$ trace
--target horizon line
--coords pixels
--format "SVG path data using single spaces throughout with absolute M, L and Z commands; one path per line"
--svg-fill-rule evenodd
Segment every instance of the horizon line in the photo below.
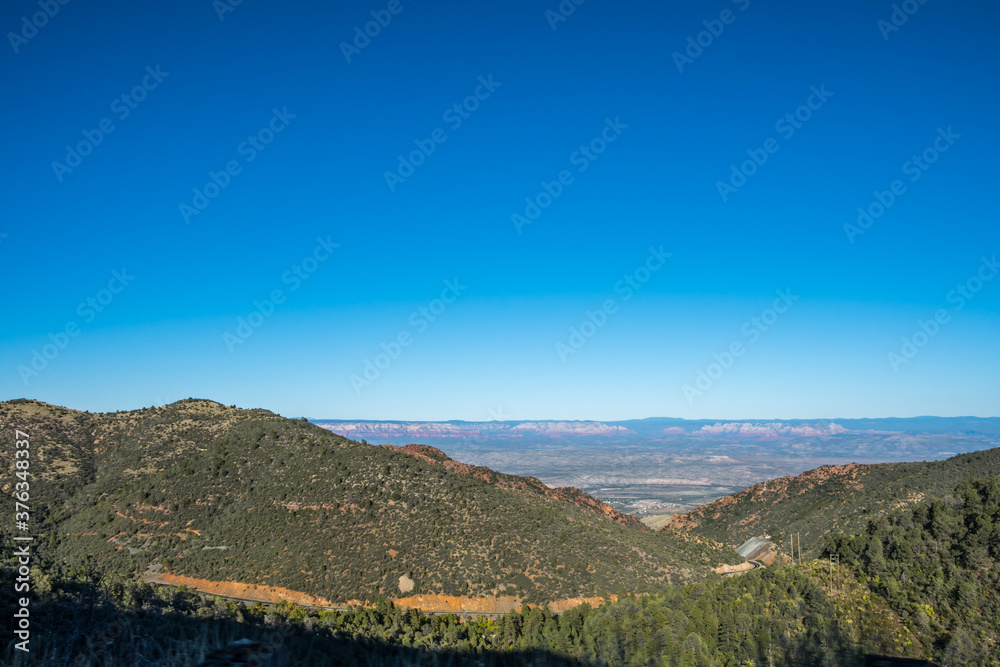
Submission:
M 896 416 L 862 417 L 808 417 L 769 418 L 761 417 L 727 418 L 716 417 L 696 418 L 670 417 L 666 416 L 636 417 L 622 419 L 564 418 L 532 418 L 499 420 L 441 419 L 355 418 L 323 417 L 305 417 L 309 422 L 326 421 L 350 422 L 447 423 L 459 422 L 470 423 L 514 423 L 537 422 L 585 422 L 610 424 L 626 422 L 665 420 L 692 422 L 782 422 L 803 421 L 801 422 L 879 420 L 898 419 L 902 420 L 917 419 L 978 419 L 987 420 L 1000 419 L 1000 415 L 996 416 L 961 415 L 935 415 L 925 414 L 904 417 Z M 89 412 L 93 414 L 110 414 L 116 412 L 130 412 L 153 408 L 165 407 L 186 401 L 207 401 L 228 407 L 233 406 L 243 410 L 264 409 L 284 417 L 270 408 L 257 406 L 253 407 L 241 407 L 213 399 L 190 397 L 158 405 L 107 411 L 92 411 L 48 402 L 37 398 L 20 397 L 0 400 L 0 404 L 18 401 L 31 401 L 81 412 Z M 301 416 L 288 418 L 297 419 L 305 416 Z

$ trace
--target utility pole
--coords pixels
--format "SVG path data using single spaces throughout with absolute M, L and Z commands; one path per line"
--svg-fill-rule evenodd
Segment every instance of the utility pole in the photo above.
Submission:
M 794 535 L 790 535 L 790 554 L 791 562 L 794 566 L 795 561 L 794 540 Z
M 801 547 L 801 538 L 800 533 L 797 532 L 796 534 L 798 538 L 798 562 L 801 567 L 802 562 Z
M 839 554 L 830 554 L 829 558 L 830 560 L 830 580 L 831 594 L 833 591 L 835 578 L 834 571 L 834 566 L 837 566 L 836 574 L 837 582 L 837 592 L 841 592 L 841 587 L 839 581 L 840 570 L 839 565 L 840 565 Z

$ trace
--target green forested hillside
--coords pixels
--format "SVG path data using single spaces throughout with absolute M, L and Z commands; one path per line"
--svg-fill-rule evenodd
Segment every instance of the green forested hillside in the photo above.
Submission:
M 243 411 L 206 401 L 185 401 L 161 408 L 102 415 L 82 414 L 29 401 L 0 405 L 0 440 L 10 449 L 15 426 L 32 436 L 34 523 L 47 539 L 42 554 L 66 565 L 138 577 L 152 566 L 166 572 L 216 581 L 234 581 L 284 587 L 337 602 L 385 596 L 432 594 L 475 597 L 506 595 L 537 602 L 574 596 L 663 590 L 668 584 L 699 579 L 728 555 L 693 541 L 673 540 L 618 524 L 599 512 L 530 490 L 505 488 L 399 451 L 351 441 L 300 420 L 288 420 L 263 410 Z M 414 582 L 412 590 L 400 590 L 401 579 Z
M 844 566 L 853 569 L 872 591 L 886 600 L 893 610 L 911 623 L 917 632 L 927 636 L 944 664 L 955 665 L 1000 664 L 1000 477 L 963 480 L 951 494 L 905 511 L 871 520 L 865 529 L 855 536 L 835 535 L 826 537 L 822 552 L 839 554 Z
M 832 573 L 824 559 L 755 570 L 739 576 L 671 588 L 652 596 L 628 596 L 595 608 L 585 604 L 555 616 L 543 607 L 461 621 L 453 615 L 432 616 L 397 608 L 384 598 L 346 612 L 308 610 L 289 605 L 247 607 L 186 591 L 51 564 L 32 574 L 36 651 L 29 662 L 8 645 L 3 659 L 11 665 L 96 665 L 149 664 L 193 665 L 209 650 L 241 637 L 256 638 L 290 654 L 291 664 L 326 665 L 388 664 L 405 665 L 587 665 L 597 667 L 747 667 L 761 665 L 808 667 L 861 667 L 867 653 L 933 660 L 942 667 L 997 667 L 1000 663 L 997 640 L 1000 635 L 997 564 L 1000 559 L 1000 477 L 962 481 L 952 494 L 874 519 L 860 534 L 828 536 L 823 553 L 839 553 L 843 565 Z M 0 588 L 0 606 L 6 614 L 14 607 L 14 592 Z M 4 562 L 4 577 L 13 577 L 13 561 Z
M 831 532 L 855 532 L 864 528 L 868 520 L 920 502 L 932 496 L 949 494 L 960 481 L 975 476 L 1000 474 L 1000 448 L 989 450 L 959 455 L 943 461 L 868 465 L 824 466 L 795 477 L 785 477 L 761 483 L 672 519 L 671 526 L 731 544 L 736 544 L 752 536 L 768 534 L 787 554 L 790 536 L 797 534 L 801 537 L 804 553 L 816 555 L 822 539 Z

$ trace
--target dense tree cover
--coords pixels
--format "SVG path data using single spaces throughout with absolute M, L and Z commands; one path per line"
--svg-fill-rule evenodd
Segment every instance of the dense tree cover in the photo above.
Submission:
M 864 651 L 919 655 L 923 650 L 885 609 L 847 596 L 828 597 L 819 570 L 786 566 L 753 572 L 743 576 L 672 589 L 663 595 L 630 597 L 594 608 L 586 604 L 555 616 L 543 608 L 527 608 L 497 617 L 461 620 L 454 615 L 429 616 L 418 611 L 399 608 L 382 598 L 371 606 L 342 612 L 309 610 L 286 604 L 248 607 L 177 588 L 155 586 L 115 577 L 101 579 L 79 572 L 36 576 L 31 660 L 7 646 L 2 659 L 10 665 L 194 665 L 209 651 L 243 637 L 282 646 L 295 665 L 569 665 L 705 667 L 860 665 Z M 12 592 L 0 590 L 0 605 L 9 613 L 13 603 Z
M 872 591 L 881 596 L 918 632 L 927 636 L 933 644 L 935 657 L 945 666 L 1000 665 L 1000 522 L 1000 477 L 990 476 L 982 479 L 963 480 L 948 496 L 918 505 L 913 510 L 871 520 L 865 530 L 856 536 L 836 535 L 828 537 L 823 548 L 825 552 L 839 554 L 842 562 L 854 570 Z
M 824 537 L 832 532 L 857 533 L 873 518 L 888 514 L 901 507 L 918 503 L 930 496 L 948 494 L 962 479 L 982 475 L 1000 475 L 1000 448 L 958 455 L 943 461 L 868 465 L 824 466 L 795 477 L 787 477 L 763 482 L 684 515 L 693 533 L 729 544 L 768 533 L 780 548 L 789 544 L 789 536 L 796 535 L 801 539 L 804 553 L 819 556 Z
M 513 596 L 532 602 L 619 592 L 656 592 L 671 584 L 699 579 L 728 555 L 707 543 L 671 538 L 617 524 L 599 513 L 531 490 L 510 489 L 401 452 L 351 441 L 303 421 L 286 419 L 263 410 L 243 411 L 206 401 L 183 401 L 167 407 L 92 416 L 34 402 L 0 403 L 0 449 L 12 444 L 14 424 L 32 436 L 34 521 L 43 525 L 47 539 L 40 551 L 55 561 L 99 572 L 139 575 L 156 563 L 171 573 L 211 580 L 280 586 L 339 602 L 400 595 L 399 578 L 406 576 L 415 583 L 410 595 Z M 512 476 L 496 476 L 509 485 Z M 0 523 L 0 536 L 11 527 Z

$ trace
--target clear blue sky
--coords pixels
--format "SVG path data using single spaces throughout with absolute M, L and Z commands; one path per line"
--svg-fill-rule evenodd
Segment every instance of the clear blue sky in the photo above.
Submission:
M 0 12 L 4 134 L 0 272 L 7 296 L 0 328 L 0 398 L 28 397 L 89 410 L 131 409 L 193 396 L 309 417 L 423 419 L 692 417 L 697 418 L 785 418 L 997 414 L 1000 391 L 1000 284 L 987 260 L 998 254 L 998 7 L 984 3 L 929 0 L 894 26 L 891 3 L 832 0 L 798 5 L 722 0 L 708 3 L 584 2 L 562 21 L 556 2 L 275 3 L 247 0 L 234 7 L 208 1 L 69 3 L 47 18 L 37 3 L 15 0 Z M 245 320 L 277 290 L 281 301 L 268 316 Z M 859 206 L 879 214 L 878 190 L 886 210 L 855 230 Z M 380 17 L 367 43 L 354 32 Z M 417 167 L 399 166 L 421 144 Z

